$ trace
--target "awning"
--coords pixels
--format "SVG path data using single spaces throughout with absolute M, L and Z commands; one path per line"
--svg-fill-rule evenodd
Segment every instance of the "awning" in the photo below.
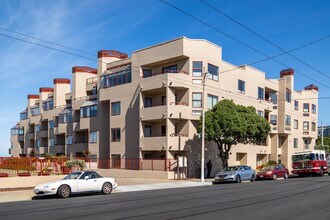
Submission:
M 40 103 L 36 104 L 30 107 L 31 109 L 38 108 L 39 108 L 39 104 Z
M 69 114 L 73 113 L 72 112 L 72 108 L 66 108 L 60 112 L 60 115 Z
M 29 112 L 28 111 L 27 107 L 25 110 L 20 113 L 22 114 Z
M 53 101 L 53 97 L 48 97 L 47 99 L 42 102 L 49 102 Z
M 83 107 L 92 106 L 97 104 L 97 100 L 96 99 L 94 100 L 89 100 L 83 103 L 84 104 L 80 107 Z
M 12 130 L 15 129 L 19 129 L 20 127 L 20 125 L 17 125 L 11 128 Z

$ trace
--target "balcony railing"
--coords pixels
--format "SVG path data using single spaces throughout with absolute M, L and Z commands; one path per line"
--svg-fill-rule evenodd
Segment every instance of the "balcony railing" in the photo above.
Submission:
M 98 80 L 98 77 L 92 77 L 94 78 L 90 78 L 86 79 L 86 84 L 90 84 L 97 83 L 98 82 L 97 78 Z
M 146 78 L 158 75 L 167 74 L 184 74 L 188 75 L 190 74 L 186 71 L 180 70 L 182 71 L 174 70 L 168 70 L 166 71 L 154 73 L 149 74 L 151 75 L 145 76 L 142 72 L 141 76 L 142 74 L 141 78 Z
M 180 102 L 171 102 L 170 105 L 181 105 L 188 106 L 188 103 Z

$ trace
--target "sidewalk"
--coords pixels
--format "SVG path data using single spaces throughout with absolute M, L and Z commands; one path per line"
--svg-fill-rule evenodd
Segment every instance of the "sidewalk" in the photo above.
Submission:
M 34 186 L 38 184 L 63 178 L 65 176 L 49 176 L 45 178 L 21 177 L 14 177 L 4 178 L 0 179 L 0 203 L 10 202 L 17 201 L 24 201 L 31 200 L 35 195 L 32 190 Z M 116 182 L 118 183 L 118 187 L 112 193 L 117 193 L 138 191 L 147 190 L 164 189 L 171 188 L 190 187 L 207 185 L 211 185 L 213 179 L 205 179 L 205 183 L 201 183 L 199 179 L 177 180 L 151 179 L 133 178 L 116 178 Z M 20 190 L 23 186 L 25 190 Z

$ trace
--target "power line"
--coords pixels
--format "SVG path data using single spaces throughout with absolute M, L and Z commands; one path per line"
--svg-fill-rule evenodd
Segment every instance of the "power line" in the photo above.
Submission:
M 175 6 L 164 0 L 159 0 L 171 7 L 192 18 L 221 34 L 235 41 L 252 50 L 266 57 L 271 59 L 276 62 L 286 67 L 287 68 L 291 68 L 291 67 L 273 58 L 271 58 L 266 54 L 251 46 L 228 34 L 218 29 L 196 17 L 190 14 Z M 311 80 L 318 83 L 318 84 L 322 85 L 327 88 L 330 89 L 330 88 L 328 85 L 324 84 L 309 76 L 301 72 L 296 70 L 297 73 L 302 75 Z
M 229 19 L 242 27 L 260 38 L 270 44 L 283 52 L 285 53 L 283 54 L 287 54 L 293 58 L 304 64 L 322 75 L 329 79 L 330 79 L 330 77 L 317 69 L 299 58 L 295 56 L 288 51 L 284 50 L 283 48 L 272 42 L 266 38 L 262 36 L 250 28 L 240 22 L 232 17 L 228 15 L 214 6 L 208 3 L 204 0 L 200 0 L 200 1 L 216 11 L 220 14 L 228 18 Z
M 0 27 L 0 29 L 5 31 L 17 34 L 23 36 L 27 37 L 44 42 L 58 46 L 68 49 L 76 51 L 87 54 L 94 56 L 95 56 L 95 54 L 89 53 L 89 52 L 74 48 L 61 44 L 54 42 L 50 41 L 35 37 L 30 35 L 15 31 L 2 27 Z

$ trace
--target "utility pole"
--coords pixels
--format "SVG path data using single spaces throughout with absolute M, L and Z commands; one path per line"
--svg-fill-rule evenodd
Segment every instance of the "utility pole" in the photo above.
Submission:
M 201 156 L 201 182 L 204 182 L 204 177 L 205 157 L 204 155 L 205 151 L 205 142 L 204 138 L 205 134 L 205 113 L 204 109 L 205 105 L 204 97 L 205 91 L 205 85 L 207 72 L 204 71 L 203 76 L 203 83 L 202 100 L 202 139 Z
M 321 145 L 324 146 L 323 132 L 323 124 L 321 121 Z

